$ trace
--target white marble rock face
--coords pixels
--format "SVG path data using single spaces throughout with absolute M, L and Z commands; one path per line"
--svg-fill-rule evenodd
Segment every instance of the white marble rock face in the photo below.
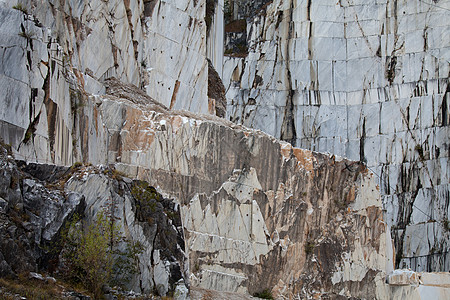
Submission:
M 394 264 L 391 234 L 385 222 L 392 226 L 401 265 L 418 270 L 448 268 L 448 258 L 436 254 L 448 247 L 449 233 L 442 225 L 449 214 L 448 85 L 449 58 L 448 17 L 438 6 L 448 7 L 448 1 L 441 0 L 433 8 L 420 1 L 339 1 L 285 1 L 275 0 L 249 26 L 251 50 L 247 58 L 225 58 L 222 74 L 229 97 L 228 114 L 236 122 L 265 131 L 269 134 L 210 116 L 195 114 L 207 112 L 207 55 L 220 72 L 220 48 L 207 43 L 203 0 L 107 1 L 74 1 L 22 1 L 33 13 L 27 14 L 11 8 L 16 2 L 0 0 L 0 45 L 0 86 L 4 92 L 0 94 L 0 131 L 5 142 L 12 145 L 16 159 L 67 166 L 77 162 L 111 165 L 132 177 L 146 180 L 180 204 L 191 266 L 191 281 L 196 287 L 243 293 L 256 292 L 270 287 L 276 295 L 313 297 L 330 292 L 343 296 L 387 298 L 392 292 L 383 280 Z M 127 91 L 126 83 L 135 84 L 140 90 L 110 96 L 104 78 L 115 77 L 122 82 L 117 91 Z M 166 281 L 165 264 L 160 260 L 154 271 L 163 287 Z M 300 149 L 278 139 L 283 130 L 290 132 Z M 210 39 L 215 41 L 221 34 L 218 9 Z M 169 111 L 155 104 L 145 93 L 169 108 L 188 110 L 192 112 Z M 367 162 L 368 168 L 339 156 Z M 416 288 L 408 287 L 406 292 L 398 290 L 399 299 Z M 329 155 L 316 153 L 311 150 L 335 153 Z
M 367 197 L 356 196 L 374 185 L 373 178 L 359 163 L 353 171 L 342 171 L 346 164 L 329 156 L 305 150 L 297 149 L 262 132 L 245 128 L 215 117 L 167 110 L 136 90 L 127 98 L 126 93 L 109 95 L 106 88 L 97 79 L 107 60 L 87 71 L 76 61 L 70 61 L 64 49 L 69 45 L 60 45 L 47 27 L 40 27 L 16 10 L 2 6 L 0 12 L 16 18 L 10 35 L 0 35 L 0 41 L 9 47 L 18 44 L 13 60 L 21 69 L 3 63 L 3 76 L 15 81 L 25 96 L 12 99 L 5 97 L 0 98 L 7 109 L 7 114 L 2 115 L 2 136 L 14 149 L 17 159 L 62 165 L 70 165 L 77 161 L 96 164 L 110 165 L 134 178 L 146 179 L 161 192 L 177 200 L 181 207 L 187 250 L 191 264 L 191 282 L 198 287 L 243 293 L 253 293 L 272 285 L 280 295 L 293 294 L 288 282 L 302 276 L 309 286 L 304 295 L 310 295 L 318 284 L 318 270 L 312 271 L 319 254 L 328 249 L 329 244 L 347 244 L 345 248 L 333 248 L 333 259 L 327 271 L 327 289 L 350 291 L 353 280 L 368 272 L 375 272 L 367 277 L 373 295 L 377 286 L 372 279 L 385 273 L 386 266 L 392 264 L 392 258 L 386 254 L 391 245 L 384 242 L 388 237 L 385 224 L 381 222 L 381 203 L 376 190 Z M 166 282 L 165 267 L 162 262 L 151 270 L 144 269 L 144 278 L 154 274 L 162 285 Z M 36 31 L 32 47 L 27 39 L 18 35 L 21 23 Z M 381 243 L 378 248 L 365 241 L 366 230 Z M 160 54 L 170 60 L 171 50 L 161 46 Z M 340 277 L 341 270 L 360 274 L 353 277 Z M 188 61 L 191 76 L 197 68 L 195 61 Z M 357 267 L 348 263 L 354 257 L 362 260 Z M 192 51 L 203 45 L 192 38 Z M 179 9 L 164 2 L 160 9 Z M 1 23 L 0 30 L 7 33 L 10 25 Z M 161 103 L 177 106 L 178 101 L 168 103 L 162 95 Z M 360 242 L 348 243 L 345 237 L 352 239 L 359 237 Z M 179 94 L 177 100 L 191 99 L 185 94 Z M 271 278 L 266 278 L 267 270 L 276 270 Z M 338 224 L 352 228 L 344 233 Z M 117 90 L 126 92 L 126 85 L 122 83 Z M 370 211 L 375 212 L 376 218 L 367 218 Z M 155 37 L 155 42 L 172 43 Z M 135 237 L 140 238 L 139 228 L 135 228 Z M 338 178 L 349 183 L 340 186 Z M 309 241 L 309 256 L 304 255 Z M 334 273 L 336 285 L 330 280 Z M 327 228 L 326 233 L 316 228 Z M 307 277 L 314 271 L 315 278 Z M 200 62 L 203 57 L 193 56 Z M 92 2 L 90 9 L 97 8 Z M 343 208 L 355 204 L 348 210 Z M 19 112 L 24 118 L 16 117 Z M 370 253 L 365 259 L 363 253 Z M 336 176 L 328 176 L 330 171 Z
M 264 14 L 259 14 L 249 21 L 247 27 L 250 54 L 244 58 L 225 57 L 223 77 L 227 92 L 227 117 L 236 123 L 262 130 L 278 138 L 283 138 L 282 132 L 286 124 L 295 124 L 295 146 L 316 151 L 325 152 L 365 162 L 376 175 L 382 194 L 386 218 L 396 242 L 399 267 L 408 267 L 418 271 L 449 271 L 448 233 L 445 229 L 449 215 L 450 163 L 449 159 L 450 114 L 449 88 L 450 56 L 450 1 L 350 1 L 310 1 L 276 0 L 267 6 Z M 261 79 L 259 85 L 254 85 L 257 75 Z
M 0 84 L 4 92 L 1 96 L 0 127 L 5 140 L 13 145 L 21 159 L 60 164 L 71 164 L 77 160 L 77 141 L 70 137 L 75 135 L 73 114 L 80 110 L 89 95 L 103 95 L 106 91 L 103 81 L 107 78 L 114 77 L 123 82 L 135 85 L 167 107 L 201 113 L 208 113 L 208 99 L 207 95 L 208 75 L 207 51 L 206 46 L 205 1 L 178 1 L 168 0 L 144 1 L 140 0 L 120 1 L 31 1 L 21 1 L 27 13 L 12 8 L 18 3 L 11 1 L 1 1 L 0 48 L 2 59 L 0 66 Z M 103 147 L 92 142 L 90 151 L 101 157 L 106 155 Z M 33 136 L 32 143 L 24 143 L 27 131 Z M 217 58 L 219 49 L 211 49 Z M 221 57 L 215 60 L 217 65 L 221 64 Z M 216 21 L 216 27 L 220 27 L 220 22 Z M 224 10 L 217 9 L 218 14 Z

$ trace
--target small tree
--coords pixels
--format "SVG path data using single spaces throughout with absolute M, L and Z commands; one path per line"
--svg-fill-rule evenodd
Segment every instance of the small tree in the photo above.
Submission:
M 91 224 L 87 224 L 80 220 L 79 216 L 75 216 L 62 232 L 62 241 L 64 264 L 66 268 L 65 272 L 69 279 L 82 283 L 84 287 L 91 291 L 96 299 L 102 298 L 102 286 L 109 283 L 121 286 L 127 285 L 130 281 L 133 275 L 139 271 L 138 259 L 140 254 L 144 251 L 144 246 L 138 241 L 127 240 L 120 236 L 120 228 L 116 223 L 117 218 L 114 217 L 113 212 L 114 206 L 111 201 L 102 211 L 101 210 Z M 125 250 L 119 250 L 118 247 L 119 242 L 125 242 Z
M 108 283 L 111 278 L 113 269 L 114 261 L 111 242 L 113 243 L 118 240 L 119 233 L 119 229 L 116 225 L 112 226 L 105 214 L 101 211 L 97 215 L 93 223 L 88 225 L 75 219 L 71 224 L 66 239 L 66 250 L 64 256 L 69 266 L 69 275 L 80 282 L 93 293 L 95 298 L 101 298 L 101 287 Z

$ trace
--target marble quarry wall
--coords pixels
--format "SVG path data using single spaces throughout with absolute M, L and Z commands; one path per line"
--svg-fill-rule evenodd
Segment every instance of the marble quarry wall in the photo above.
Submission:
M 450 1 L 396 1 L 390 0 L 352 1 L 273 0 L 262 10 L 246 18 L 246 25 L 248 55 L 244 57 L 231 53 L 225 57 L 223 77 L 227 94 L 227 118 L 233 122 L 261 130 L 301 148 L 330 153 L 366 163 L 377 178 L 382 193 L 386 221 L 391 226 L 397 254 L 396 266 L 410 268 L 419 271 L 450 271 L 448 216 L 449 212 L 450 144 L 449 87 L 450 31 Z
M 106 96 L 91 95 L 83 99 L 83 104 L 74 114 L 74 135 L 68 134 L 66 140 L 77 139 L 73 146 L 79 160 L 89 163 L 108 165 L 129 176 L 147 181 L 166 197 L 179 202 L 189 264 L 189 285 L 200 288 L 251 294 L 268 289 L 280 297 L 297 295 L 308 296 L 326 294 L 376 295 L 385 289 L 384 278 L 393 267 L 393 252 L 389 229 L 383 219 L 381 198 L 373 174 L 363 164 L 292 147 L 289 143 L 282 142 L 262 132 L 249 129 L 210 115 L 198 115 L 188 112 L 172 112 L 157 104 L 152 104 L 149 97 L 117 82 L 109 82 Z M 74 158 L 63 148 L 55 148 L 54 156 L 71 158 L 62 164 L 68 164 Z M 89 193 L 81 188 L 70 186 L 78 193 Z M 44 151 L 35 152 L 45 157 L 52 156 Z M 32 150 L 34 137 L 26 142 Z
M 206 46 L 207 35 L 205 17 L 206 1 L 80 1 L 22 1 L 22 10 L 13 8 L 17 2 L 2 0 L 0 4 L 1 24 L 0 50 L 2 60 L 0 66 L 1 85 L 4 92 L 1 97 L 0 127 L 7 141 L 13 145 L 24 159 L 60 164 L 69 164 L 79 158 L 71 155 L 76 147 L 76 139 L 59 138 L 70 136 L 74 131 L 74 120 L 70 114 L 79 110 L 84 94 L 102 95 L 106 92 L 105 79 L 113 77 L 119 80 L 136 86 L 165 106 L 172 109 L 183 109 L 201 113 L 215 112 L 208 107 L 208 66 Z M 66 157 L 53 156 L 54 148 L 65 148 L 59 153 L 71 153 Z M 22 140 L 29 140 L 32 132 L 33 151 Z M 218 57 L 215 65 L 223 65 Z M 44 115 L 49 115 L 48 119 L 44 121 Z M 46 156 L 39 151 L 48 152 Z M 43 149 L 50 146 L 50 151 Z
M 41 103 L 44 96 L 43 83 L 46 78 L 73 68 L 78 76 L 71 81 L 82 80 L 88 93 L 99 94 L 104 93 L 103 79 L 113 77 L 139 87 L 168 107 L 208 113 L 207 83 L 208 65 L 206 58 L 206 46 L 205 1 L 144 0 L 112 1 L 41 1 L 29 0 L 19 1 L 28 13 L 12 8 L 18 1 L 2 0 L 0 3 L 2 18 L 1 30 L 2 34 L 2 82 L 16 83 L 14 93 L 25 93 L 25 88 L 37 90 L 36 101 Z M 51 100 L 57 104 L 61 97 L 68 98 L 68 84 L 61 83 L 52 85 Z M 27 73 L 35 74 L 29 79 Z M 19 51 L 21 55 L 10 55 Z M 12 58 L 16 61 L 6 61 Z M 56 82 L 53 77 L 50 82 Z
M 336 297 L 377 298 L 410 295 L 420 298 L 423 287 L 436 281 L 439 292 L 448 293 L 446 276 L 428 277 L 416 286 L 410 275 L 399 275 L 386 285 L 395 263 L 418 270 L 447 270 L 448 216 L 448 101 L 444 95 L 447 86 L 448 60 L 440 43 L 445 43 L 444 26 L 427 27 L 427 50 L 418 52 L 424 57 L 424 71 L 420 80 L 403 83 L 401 75 L 414 55 L 406 51 L 406 34 L 398 28 L 401 20 L 424 6 L 410 6 L 385 2 L 374 4 L 385 21 L 378 23 L 383 29 L 380 57 L 359 57 L 366 49 L 360 46 L 350 53 L 350 23 L 356 27 L 352 42 L 375 43 L 368 35 L 374 7 L 342 3 L 289 1 L 268 3 L 247 26 L 249 52 L 246 58 L 227 57 L 220 74 L 220 46 L 213 43 L 223 32 L 220 28 L 221 1 L 215 2 L 214 17 L 207 18 L 207 1 L 22 1 L 27 11 L 12 8 L 17 2 L 2 0 L 0 4 L 0 112 L 0 134 L 5 143 L 10 145 L 16 160 L 68 167 L 76 162 L 108 166 L 133 178 L 147 181 L 165 197 L 176 200 L 180 212 L 188 259 L 186 284 L 201 289 L 253 294 L 269 290 L 278 298 Z M 213 116 L 208 95 L 208 59 L 223 78 L 228 92 L 228 115 L 234 122 Z M 343 91 L 326 90 L 325 66 L 335 66 L 339 60 L 343 69 L 332 67 L 334 74 L 340 73 Z M 430 11 L 424 11 L 424 22 L 447 22 L 433 6 Z M 374 82 L 365 72 L 375 72 L 378 63 L 390 70 Z M 78 194 L 88 193 L 83 181 L 73 181 L 67 185 Z M 250 116 L 251 122 L 236 124 L 239 109 Z M 342 57 L 322 66 L 332 52 L 345 53 Z M 261 111 L 278 110 L 265 120 Z M 346 30 L 341 38 L 338 27 L 339 19 Z M 320 149 L 321 141 L 338 146 Z M 417 90 L 418 95 L 408 98 L 408 89 Z M 429 113 L 434 121 L 422 126 Z M 308 55 L 301 60 L 305 40 Z M 368 87 L 360 91 L 358 84 L 362 80 Z M 333 34 L 338 37 L 320 36 L 319 32 Z M 343 41 L 345 51 L 334 45 Z M 428 62 L 437 68 L 430 74 Z M 365 70 L 365 63 L 374 60 Z

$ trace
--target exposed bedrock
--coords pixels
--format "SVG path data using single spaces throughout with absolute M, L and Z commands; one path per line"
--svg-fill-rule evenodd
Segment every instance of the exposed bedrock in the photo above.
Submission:
M 320 1 L 273 0 L 254 14 L 234 17 L 240 19 L 244 16 L 247 23 L 245 30 L 248 55 L 241 57 L 232 53 L 225 57 L 223 77 L 227 95 L 227 118 L 233 122 L 261 130 L 305 149 L 329 153 L 364 162 L 375 175 L 381 189 L 386 221 L 391 227 L 397 254 L 396 266 L 422 271 L 450 271 L 448 223 L 450 179 L 449 75 L 450 42 L 447 33 L 450 27 L 448 15 L 449 1 Z
M 421 270 L 448 270 L 448 208 L 449 196 L 448 37 L 444 34 L 448 20 L 437 6 L 426 6 L 423 2 L 379 1 L 366 4 L 325 1 L 256 1 L 259 10 L 244 9 L 256 16 L 246 20 L 247 57 L 228 57 L 221 69 L 220 47 L 212 43 L 221 33 L 222 1 L 122 1 L 23 1 L 27 12 L 11 8 L 16 2 L 0 1 L 0 81 L 0 134 L 12 150 L 2 156 L 0 207 L 2 241 L 14 242 L 28 233 L 21 262 L 13 271 L 14 256 L 0 257 L 0 271 L 5 274 L 31 269 L 38 263 L 36 254 L 26 256 L 29 249 L 58 232 L 64 218 L 80 209 L 90 218 L 113 200 L 125 235 L 146 245 L 132 289 L 167 294 L 181 277 L 197 291 L 213 290 L 249 295 L 269 290 L 278 298 L 310 297 L 401 298 L 408 295 L 419 299 L 427 288 L 448 294 L 448 278 L 445 274 L 391 273 L 395 264 Z M 31 212 L 36 207 L 51 212 L 52 222 L 30 219 L 42 229 L 11 224 L 7 211 Z M 76 175 L 65 181 L 63 190 L 49 191 L 43 182 L 59 179 L 61 171 L 78 162 L 85 164 Z M 131 192 L 135 179 L 149 183 L 150 205 L 141 205 Z M 25 162 L 30 178 L 19 179 L 12 156 Z M 228 98 L 227 113 L 235 123 L 213 115 L 223 115 L 223 88 Z M 121 174 L 125 174 L 134 180 L 115 178 Z M 437 5 L 446 7 L 448 1 L 441 0 Z M 417 76 L 416 61 L 423 71 Z

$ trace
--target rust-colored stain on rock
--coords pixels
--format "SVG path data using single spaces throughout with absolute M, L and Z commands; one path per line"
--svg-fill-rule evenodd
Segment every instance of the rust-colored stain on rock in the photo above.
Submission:
M 146 150 L 150 146 L 154 139 L 154 135 L 153 124 L 149 119 L 145 118 L 143 112 L 140 110 L 132 108 L 127 109 L 126 122 L 122 130 L 122 131 L 127 133 L 122 135 L 124 139 L 122 144 L 123 148 L 123 151 L 131 151 Z
M 93 110 L 93 114 L 95 126 L 96 133 L 98 136 L 98 110 L 94 105 Z
M 297 159 L 298 163 L 299 166 L 307 170 L 308 171 L 313 171 L 314 169 L 314 163 L 316 160 L 312 152 L 310 151 L 297 148 L 293 148 L 292 150 L 294 155 Z
M 280 151 L 284 159 L 289 159 L 291 154 L 292 146 L 291 144 L 287 143 L 282 143 L 284 144 L 280 144 Z
M 212 98 L 208 98 L 208 113 L 213 114 L 215 114 L 216 105 L 215 104 L 215 99 Z
M 80 87 L 82 87 L 83 90 L 84 88 L 85 83 L 83 73 L 78 70 L 74 68 L 73 71 L 77 79 L 78 85 L 79 83 Z
M 177 94 L 179 89 L 180 83 L 180 81 L 176 80 L 173 93 L 171 99 L 170 107 L 168 108 L 173 109 L 174 106 L 176 102 Z
M 181 116 L 180 116 L 177 115 L 172 118 L 171 119 L 172 131 L 173 133 L 177 133 L 179 129 L 183 126 L 183 120 Z
M 352 186 L 349 191 L 347 195 L 347 202 L 353 202 L 355 199 L 356 195 L 356 191 L 355 186 Z

